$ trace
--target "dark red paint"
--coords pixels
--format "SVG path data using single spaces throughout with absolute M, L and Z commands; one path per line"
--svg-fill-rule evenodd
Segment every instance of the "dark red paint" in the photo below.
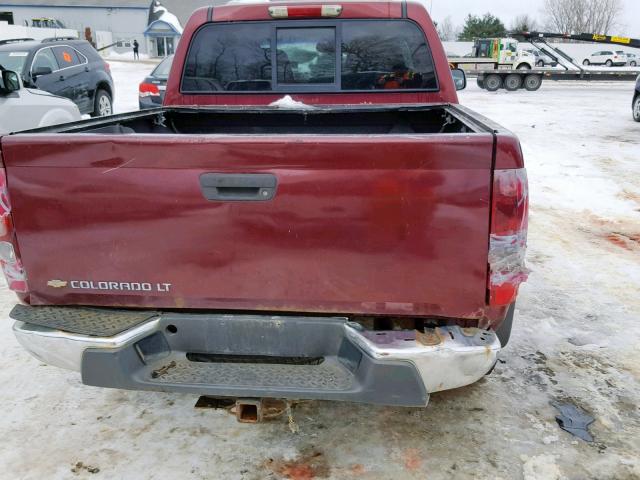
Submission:
M 32 304 L 81 304 L 150 307 L 172 307 L 463 316 L 483 311 L 485 294 L 492 140 L 491 134 L 421 136 L 409 141 L 402 137 L 284 136 L 265 138 L 190 136 L 93 136 L 69 135 L 22 135 L 3 139 L 3 148 L 22 259 L 28 275 Z M 199 176 L 206 172 L 275 173 L 279 182 L 276 197 L 272 202 L 207 202 L 200 191 Z M 50 279 L 131 282 L 172 283 L 170 293 L 113 295 L 95 291 L 74 293 L 46 286 Z
M 414 21 L 423 29 L 431 50 L 440 87 L 439 92 L 405 92 L 339 93 L 313 93 L 291 94 L 294 99 L 309 104 L 360 104 L 364 103 L 383 104 L 418 103 L 422 104 L 439 103 L 459 103 L 444 50 L 435 28 L 422 5 L 407 1 L 407 18 Z M 188 47 L 194 33 L 207 22 L 208 8 L 203 8 L 196 11 L 187 24 L 177 49 L 168 83 L 164 102 L 165 106 L 186 105 L 266 105 L 282 97 L 282 93 L 256 94 L 220 95 L 184 94 L 180 93 L 180 84 Z M 401 2 L 306 2 L 314 5 L 323 4 L 339 4 L 343 6 L 343 11 L 339 18 L 402 18 Z M 213 19 L 217 22 L 274 20 L 269 16 L 268 7 L 288 4 L 285 2 L 269 2 L 255 5 L 226 5 L 213 8 Z M 295 4 L 306 4 L 303 1 Z
M 435 316 L 500 321 L 507 307 L 487 307 L 487 284 L 492 168 L 522 168 L 522 155 L 516 138 L 496 126 L 497 133 L 361 136 L 329 135 L 277 135 L 271 136 L 26 134 L 1 138 L 18 244 L 31 292 L 21 298 L 34 305 L 73 304 L 151 308 L 190 308 Z M 443 48 L 423 6 L 409 2 L 406 14 L 423 28 L 432 49 L 441 91 L 430 93 L 392 93 L 300 94 L 293 97 L 310 104 L 397 103 L 441 104 L 458 102 Z M 199 175 L 207 173 L 272 173 L 279 179 L 275 199 L 267 202 L 209 202 L 201 195 Z M 281 94 L 219 95 L 181 95 L 179 84 L 188 45 L 196 29 L 207 21 L 208 9 L 200 9 L 189 20 L 176 55 L 165 99 L 165 105 L 269 104 Z M 46 285 L 53 279 L 119 282 L 171 283 L 169 292 L 128 292 L 78 291 Z M 399 2 L 345 3 L 341 18 L 398 18 L 403 14 Z M 266 8 L 280 3 L 214 7 L 214 21 L 270 20 Z

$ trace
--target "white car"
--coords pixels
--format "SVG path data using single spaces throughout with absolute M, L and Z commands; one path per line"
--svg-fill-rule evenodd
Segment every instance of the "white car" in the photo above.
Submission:
M 608 67 L 617 66 L 625 66 L 627 63 L 627 58 L 625 54 L 620 54 L 616 52 L 612 51 L 599 51 L 594 53 L 583 61 L 583 65 L 587 66 L 592 65 L 604 65 Z
M 14 71 L 4 70 L 0 65 L 0 135 L 13 132 L 81 120 L 81 115 L 77 107 L 70 99 L 62 98 L 41 90 L 24 88 L 18 75 Z
M 631 53 L 626 53 L 627 58 L 629 66 L 635 67 L 639 65 L 640 63 L 640 57 L 635 54 Z

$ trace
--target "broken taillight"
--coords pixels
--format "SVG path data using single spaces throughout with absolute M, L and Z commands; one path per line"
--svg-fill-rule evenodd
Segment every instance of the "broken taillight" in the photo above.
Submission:
M 148 83 L 141 83 L 139 86 L 139 97 L 143 97 L 142 98 L 150 96 L 160 96 L 160 91 L 158 86 L 154 84 Z
M 7 281 L 9 288 L 14 291 L 23 293 L 27 291 L 26 275 L 21 261 L 16 252 L 14 244 L 15 240 L 13 224 L 11 216 L 11 206 L 8 193 L 7 184 L 6 173 L 4 168 L 0 168 L 0 265 Z
M 528 278 L 528 270 L 525 265 L 528 219 L 528 186 L 526 170 L 522 169 L 496 170 L 494 176 L 492 197 L 491 226 L 488 261 L 489 265 L 488 292 L 489 304 L 493 306 L 505 306 L 514 302 L 518 291 L 519 285 Z
M 298 5 L 290 6 L 276 6 L 268 7 L 269 15 L 273 18 L 295 18 L 338 17 L 342 12 L 342 5 Z

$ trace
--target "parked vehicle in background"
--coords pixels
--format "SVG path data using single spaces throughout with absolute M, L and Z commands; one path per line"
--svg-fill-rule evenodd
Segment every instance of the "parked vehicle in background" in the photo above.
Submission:
M 12 200 L 2 217 L 11 219 L 0 240 L 0 259 L 10 287 L 24 303 L 12 311 L 17 339 L 42 362 L 81 371 L 83 383 L 103 387 L 184 392 L 238 398 L 239 419 L 256 422 L 261 416 L 258 398 L 321 399 L 424 407 L 431 393 L 475 383 L 492 369 L 509 338 L 519 286 L 526 278 L 528 187 L 521 147 L 514 134 L 459 104 L 455 87 L 464 88 L 464 71 L 451 71 L 440 38 L 422 2 L 277 3 L 255 1 L 198 9 L 187 24 L 175 55 L 163 107 L 0 138 L 5 176 L 3 196 Z
M 0 45 L 0 63 L 8 69 L 18 72 L 22 77 L 22 81 L 25 87 L 40 89 L 71 100 L 75 103 L 82 114 L 89 114 L 93 116 L 105 116 L 113 113 L 114 86 L 109 66 L 90 43 L 84 40 L 70 39 L 49 39 L 41 41 L 23 41 Z
M 502 68 L 507 67 L 520 70 L 524 69 L 529 70 L 535 68 L 536 64 L 537 58 L 527 50 L 523 50 L 519 48 L 519 43 L 517 39 L 508 37 L 506 38 L 495 38 L 475 39 L 471 57 L 475 57 L 480 61 L 485 58 L 488 61 L 497 63 Z
M 633 117 L 635 121 L 640 122 L 640 76 L 638 76 L 636 83 L 635 88 L 632 105 Z
M 173 61 L 174 55 L 170 55 L 163 60 L 139 86 L 139 106 L 140 110 L 158 107 L 162 105 L 166 89 L 167 82 Z
M 22 86 L 19 75 L 15 72 L 3 69 L 0 64 L 0 135 L 18 131 L 48 126 L 80 120 L 81 116 L 77 106 L 71 101 L 40 90 L 27 89 Z
M 617 66 L 625 66 L 627 63 L 627 57 L 610 50 L 601 51 L 595 52 L 590 56 L 583 61 L 583 65 L 587 66 L 592 65 L 604 65 L 608 67 Z
M 533 49 L 523 49 L 522 51 L 526 52 L 531 55 L 535 56 L 535 67 L 542 67 L 549 66 L 554 67 L 558 65 L 558 61 L 553 59 L 548 55 L 536 49 L 532 48 Z
M 640 62 L 640 58 L 638 55 L 631 53 L 626 53 L 627 58 L 627 62 L 629 66 L 634 66 L 632 67 L 638 66 Z
M 66 27 L 63 22 L 58 19 L 50 18 L 33 18 L 31 24 L 32 22 L 32 27 L 41 28 L 66 29 Z
M 621 61 L 625 61 L 624 66 L 628 66 L 629 64 L 629 59 L 626 53 L 622 50 L 618 50 L 614 52 L 621 60 Z

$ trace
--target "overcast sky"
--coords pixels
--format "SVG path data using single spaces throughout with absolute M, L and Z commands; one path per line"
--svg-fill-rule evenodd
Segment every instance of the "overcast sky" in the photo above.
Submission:
M 428 8 L 432 8 L 432 16 L 435 21 L 441 21 L 450 14 L 455 24 L 462 25 L 468 13 L 479 15 L 489 12 L 498 17 L 509 27 L 512 19 L 518 15 L 528 13 L 540 21 L 544 16 L 543 8 L 544 0 L 517 0 L 508 2 L 503 0 L 422 0 Z M 640 0 L 622 0 L 624 7 L 624 12 L 621 18 L 622 27 L 619 32 L 611 32 L 617 34 L 640 38 Z

